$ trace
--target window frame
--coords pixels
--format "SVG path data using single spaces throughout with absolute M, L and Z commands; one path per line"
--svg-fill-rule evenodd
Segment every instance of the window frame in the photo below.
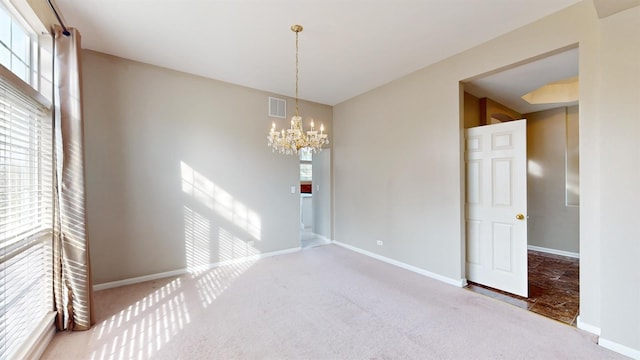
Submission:
M 23 19 L 24 10 L 19 12 L 14 6 L 27 5 L 0 0 L 0 10 L 11 18 L 11 22 L 18 24 L 29 38 L 27 81 L 0 62 L 0 76 L 2 80 L 2 123 L 3 129 L 0 138 L 3 150 L 0 168 L 3 181 L 0 191 L 4 194 L 0 254 L 0 263 L 2 302 L 4 331 L 0 348 L 4 356 L 19 358 L 37 357 L 55 332 L 54 321 L 55 313 L 53 303 L 53 195 L 54 191 L 53 176 L 54 169 L 53 156 L 53 85 L 52 81 L 53 67 L 53 39 L 42 24 L 34 27 Z M 48 67 L 49 83 L 42 82 L 44 62 Z M 49 52 L 50 59 L 43 59 L 41 52 L 44 45 Z M 10 203 L 12 198 L 19 200 L 15 205 Z M 14 50 L 9 48 L 10 56 L 14 56 Z M 30 102 L 33 107 L 21 107 Z M 17 189 L 24 194 L 13 194 Z M 21 134 L 19 140 L 15 139 L 16 134 Z M 38 18 L 33 13 L 32 20 Z M 3 42 L 0 46 L 7 48 Z M 23 221 L 30 225 L 25 227 Z
M 7 0 L 0 0 L 0 11 L 4 12 L 11 20 L 11 31 L 13 31 L 13 24 L 19 27 L 29 38 L 29 43 L 27 47 L 28 59 L 25 61 L 20 60 L 27 68 L 27 79 L 23 79 L 21 75 L 15 72 L 12 66 L 14 56 L 18 57 L 13 48 L 12 44 L 5 44 L 0 38 L 0 47 L 9 50 L 9 66 L 0 62 L 0 65 L 3 65 L 25 82 L 42 94 L 48 100 L 47 103 L 51 102 L 53 98 L 53 60 L 47 63 L 48 69 L 44 66 L 43 62 L 47 60 L 43 55 L 43 53 L 53 54 L 53 39 L 51 35 L 39 21 L 35 15 L 31 14 L 31 18 L 27 19 L 21 14 L 25 12 L 16 8 L 12 3 Z M 13 43 L 13 34 L 9 33 L 9 38 Z

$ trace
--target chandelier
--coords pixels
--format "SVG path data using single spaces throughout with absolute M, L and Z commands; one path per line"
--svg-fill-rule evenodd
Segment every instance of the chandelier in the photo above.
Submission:
M 310 122 L 310 130 L 304 131 L 302 124 L 302 118 L 299 114 L 298 95 L 299 63 L 298 38 L 299 34 L 304 28 L 300 25 L 292 25 L 291 29 L 296 35 L 296 76 L 295 99 L 295 114 L 291 119 L 290 129 L 276 131 L 276 126 L 274 121 L 268 136 L 268 146 L 272 148 L 273 152 L 277 151 L 282 154 L 292 155 L 297 154 L 301 149 L 305 148 L 315 153 L 322 150 L 322 146 L 329 143 L 328 135 L 324 133 L 324 127 L 321 123 L 319 132 L 315 129 L 313 119 Z

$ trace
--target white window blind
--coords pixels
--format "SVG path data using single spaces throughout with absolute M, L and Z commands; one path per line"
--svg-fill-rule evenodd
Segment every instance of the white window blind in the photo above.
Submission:
M 17 80 L 0 65 L 0 110 L 0 359 L 14 358 L 33 337 L 42 321 L 52 310 L 52 187 L 52 123 L 50 111 L 33 97 L 35 92 L 24 91 L 15 86 Z

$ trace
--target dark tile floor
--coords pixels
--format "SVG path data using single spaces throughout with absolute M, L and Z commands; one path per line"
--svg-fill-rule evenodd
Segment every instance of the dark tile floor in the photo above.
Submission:
M 467 288 L 472 291 L 483 294 L 556 320 L 575 326 L 579 308 L 579 260 L 572 258 L 533 251 L 528 251 L 528 265 L 529 299 L 511 294 L 479 284 L 470 282 Z

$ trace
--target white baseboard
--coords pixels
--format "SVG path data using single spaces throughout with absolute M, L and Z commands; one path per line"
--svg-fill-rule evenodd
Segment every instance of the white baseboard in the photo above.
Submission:
M 580 258 L 580 254 L 578 253 L 548 248 L 535 246 L 531 245 L 528 245 L 528 250 L 530 250 L 547 253 L 557 255 L 569 257 L 578 259 Z
M 458 287 L 462 287 L 466 286 L 466 279 L 462 279 L 458 280 L 443 276 L 396 260 L 382 256 L 378 254 L 365 250 L 334 240 L 333 243 L 340 246 L 345 248 L 373 258 L 399 267 L 446 283 Z
M 182 275 L 188 273 L 187 269 L 181 269 L 177 270 L 159 273 L 142 276 L 131 278 L 115 281 L 93 285 L 93 291 L 98 291 L 117 287 L 135 284 L 138 283 L 155 280 L 169 277 Z
M 269 257 L 300 251 L 301 247 L 297 247 L 288 249 L 266 253 L 258 254 L 219 262 L 201 266 L 196 269 L 187 269 L 187 268 L 142 276 L 93 285 L 93 291 L 98 291 L 123 286 L 175 276 L 186 274 L 195 271 L 203 271 L 222 266 L 242 263 L 250 261 L 254 261 Z
M 621 354 L 634 359 L 640 359 L 640 350 L 631 348 L 609 340 L 601 338 L 598 339 L 598 344 L 603 347 Z
M 578 315 L 576 323 L 577 327 L 578 328 L 586 331 L 595 335 L 600 336 L 601 332 L 601 331 L 600 327 L 586 323 L 582 321 L 580 316 Z

